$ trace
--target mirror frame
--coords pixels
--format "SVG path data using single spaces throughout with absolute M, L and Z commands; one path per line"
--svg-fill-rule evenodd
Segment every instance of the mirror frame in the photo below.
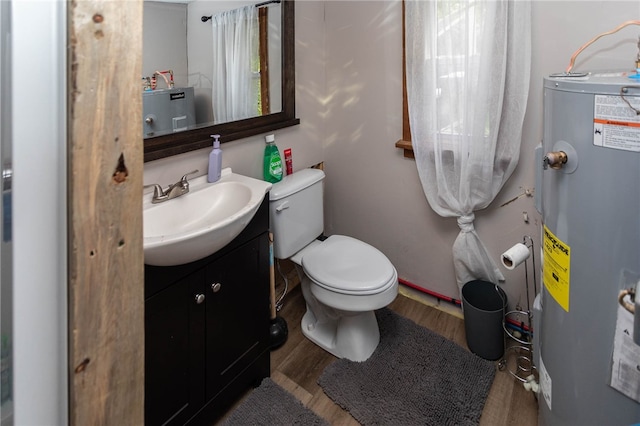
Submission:
M 282 111 L 270 114 L 176 133 L 143 139 L 144 143 L 144 161 L 147 162 L 199 149 L 211 147 L 211 134 L 219 134 L 221 143 L 227 142 L 256 135 L 299 124 L 300 122 L 295 113 L 295 79 L 294 0 L 281 0 L 282 24 Z

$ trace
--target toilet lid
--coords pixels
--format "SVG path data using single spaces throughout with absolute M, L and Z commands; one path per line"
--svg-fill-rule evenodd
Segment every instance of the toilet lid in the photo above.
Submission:
M 350 237 L 338 235 L 333 235 L 302 257 L 302 265 L 305 272 L 314 283 L 329 290 L 346 294 L 376 294 L 394 285 L 397 280 L 397 275 L 393 266 L 383 253 L 366 243 Z

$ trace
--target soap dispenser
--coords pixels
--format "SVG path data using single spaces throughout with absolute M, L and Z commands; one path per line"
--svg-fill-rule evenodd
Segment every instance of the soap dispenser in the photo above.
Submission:
M 210 135 L 214 139 L 213 144 L 213 149 L 210 154 L 209 158 L 208 175 L 208 182 L 212 183 L 217 181 L 221 178 L 222 158 L 222 151 L 220 148 L 220 143 L 219 141 L 220 135 Z

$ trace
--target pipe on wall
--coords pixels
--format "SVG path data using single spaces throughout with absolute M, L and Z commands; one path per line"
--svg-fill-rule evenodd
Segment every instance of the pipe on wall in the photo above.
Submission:
M 399 283 L 406 286 L 419 291 L 435 298 L 443 301 L 448 302 L 461 308 L 462 303 L 461 300 L 457 299 L 447 296 L 441 294 L 417 285 L 405 279 L 397 278 Z M 510 318 L 505 318 L 505 320 L 508 324 L 509 328 L 519 331 L 523 333 L 528 334 L 530 331 L 529 327 L 525 324 L 521 322 L 518 322 Z

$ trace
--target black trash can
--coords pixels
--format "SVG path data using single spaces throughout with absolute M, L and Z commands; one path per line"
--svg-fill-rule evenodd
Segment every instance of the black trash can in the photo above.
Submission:
M 498 360 L 503 356 L 505 342 L 503 326 L 503 321 L 507 304 L 507 297 L 504 291 L 495 284 L 490 282 L 479 280 L 475 280 L 465 283 L 462 289 L 462 303 L 467 344 L 471 352 L 487 360 Z

